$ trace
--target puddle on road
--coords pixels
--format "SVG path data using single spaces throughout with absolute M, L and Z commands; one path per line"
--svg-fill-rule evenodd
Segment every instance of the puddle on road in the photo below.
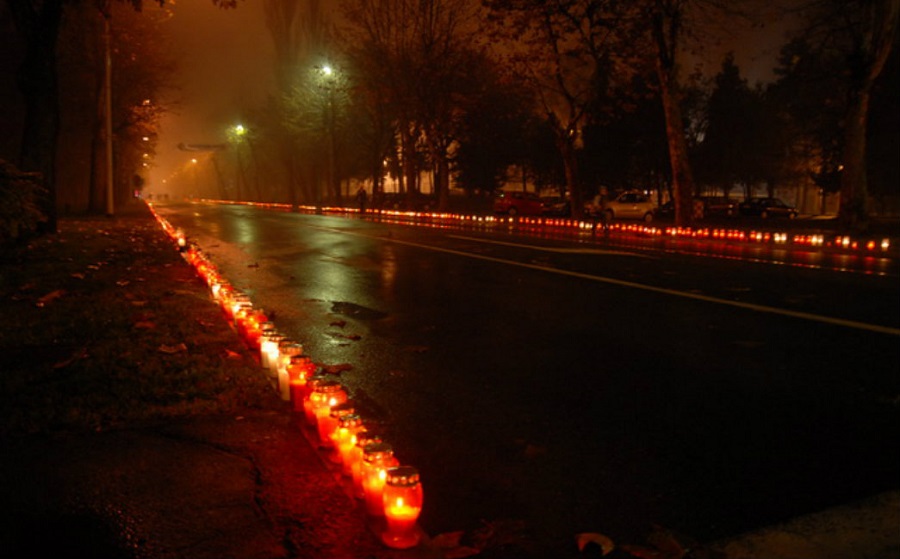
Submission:
M 387 313 L 348 302 L 342 302 L 332 301 L 331 312 L 358 319 L 365 320 L 378 320 L 386 317 Z

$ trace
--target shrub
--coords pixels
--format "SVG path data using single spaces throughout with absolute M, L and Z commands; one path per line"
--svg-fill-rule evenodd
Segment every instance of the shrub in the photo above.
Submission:
M 46 217 L 40 206 L 40 199 L 45 193 L 40 174 L 23 172 L 7 161 L 0 160 L 0 245 L 15 241 L 35 231 L 40 223 L 46 221 Z

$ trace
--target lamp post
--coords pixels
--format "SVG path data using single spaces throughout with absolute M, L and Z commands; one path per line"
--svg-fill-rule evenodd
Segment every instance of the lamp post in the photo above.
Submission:
M 111 29 L 110 24 L 111 14 L 109 2 L 105 2 L 101 9 L 104 25 L 103 30 L 104 52 L 104 87 L 105 105 L 104 112 L 106 163 L 106 216 L 113 216 L 115 212 L 114 198 L 113 155 L 112 124 L 112 66 Z
M 326 96 L 325 122 L 329 137 L 328 142 L 328 165 L 327 182 L 332 192 L 336 192 L 336 144 L 335 123 L 336 119 L 335 108 L 335 86 L 336 72 L 330 65 L 326 64 L 321 68 L 321 72 L 325 86 L 327 98 Z M 317 213 L 322 213 L 323 196 L 321 182 L 317 192 L 317 198 L 316 209 Z
M 241 155 L 241 147 L 248 130 L 241 124 L 233 125 L 229 130 L 229 137 L 235 148 L 235 172 L 236 198 L 240 201 L 242 196 L 241 183 L 246 187 L 246 181 L 244 176 Z

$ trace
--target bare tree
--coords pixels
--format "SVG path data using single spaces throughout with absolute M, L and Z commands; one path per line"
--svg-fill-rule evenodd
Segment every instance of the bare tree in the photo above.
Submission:
M 810 22 L 804 33 L 808 41 L 823 52 L 841 53 L 847 72 L 847 97 L 843 127 L 842 171 L 840 175 L 840 200 L 839 219 L 843 228 L 865 230 L 868 225 L 868 191 L 866 158 L 869 109 L 873 89 L 885 66 L 892 49 L 896 48 L 900 18 L 900 0 L 812 0 L 800 8 Z
M 681 90 L 679 86 L 679 55 L 684 32 L 684 23 L 686 7 L 691 0 L 653 0 L 649 13 L 650 26 L 653 42 L 656 48 L 656 68 L 666 125 L 666 133 L 672 177 L 672 187 L 675 205 L 675 218 L 677 226 L 689 226 L 693 219 L 693 206 L 694 180 L 688 157 L 687 144 L 684 131 L 685 127 L 681 111 Z
M 632 49 L 624 47 L 633 28 L 627 25 L 630 21 L 628 3 L 614 0 L 592 0 L 557 2 L 545 2 L 538 0 L 484 0 L 491 11 L 495 35 L 503 39 L 503 52 L 513 71 L 533 89 L 540 104 L 539 110 L 548 120 L 555 134 L 556 145 L 564 164 L 567 191 L 570 195 L 573 216 L 582 217 L 584 203 L 577 165 L 577 152 L 581 146 L 581 135 L 590 107 L 600 88 L 605 89 L 615 77 L 627 79 L 632 67 L 625 59 Z
M 19 165 L 23 170 L 41 173 L 47 195 L 43 208 L 48 218 L 47 229 L 51 232 L 57 231 L 56 155 L 60 121 L 57 59 L 56 55 L 63 8 L 69 0 L 7 0 L 14 24 L 25 42 L 25 53 L 19 73 L 19 88 L 26 102 L 23 137 L 20 149 Z M 234 8 L 238 0 L 212 0 L 213 4 L 225 8 Z M 142 0 L 120 0 L 139 10 L 143 6 Z M 97 0 L 97 6 L 102 7 L 111 0 Z M 162 6 L 164 0 L 153 0 Z
M 477 25 L 473 3 L 466 0 L 388 0 L 377 4 L 362 0 L 351 0 L 345 11 L 347 24 L 344 34 L 349 57 L 354 61 L 361 91 L 361 98 L 386 105 L 396 134 L 406 193 L 412 197 L 418 191 L 417 178 L 425 161 L 434 173 L 439 207 L 445 207 L 449 190 L 450 162 L 451 152 L 462 124 L 462 100 L 472 91 L 467 69 L 476 53 L 475 49 Z M 371 111 L 383 117 L 386 113 Z
M 328 56 L 330 38 L 328 17 L 320 0 L 265 0 L 264 8 L 268 27 L 273 41 L 276 59 L 276 81 L 278 92 L 274 101 L 275 114 L 288 116 L 288 120 L 274 119 L 275 134 L 279 138 L 275 149 L 279 151 L 286 173 L 286 179 L 290 203 L 295 206 L 300 200 L 321 202 L 320 183 L 324 178 L 324 171 L 312 162 L 324 160 L 321 154 L 305 159 L 305 166 L 299 156 L 306 146 L 322 144 L 318 139 L 325 131 L 320 128 L 310 130 L 310 98 L 318 98 L 316 87 L 320 71 Z M 317 137 L 313 141 L 308 134 Z M 321 114 L 321 108 L 316 111 L 317 115 Z

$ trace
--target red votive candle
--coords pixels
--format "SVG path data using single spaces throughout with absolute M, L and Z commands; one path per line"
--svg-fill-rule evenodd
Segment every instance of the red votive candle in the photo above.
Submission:
M 406 549 L 418 545 L 420 538 L 416 524 L 423 505 L 423 492 L 419 477 L 419 472 L 411 466 L 399 466 L 387 470 L 385 483 L 382 491 L 383 503 L 383 512 L 386 522 L 386 529 L 382 536 L 382 540 L 387 546 L 397 549 Z

